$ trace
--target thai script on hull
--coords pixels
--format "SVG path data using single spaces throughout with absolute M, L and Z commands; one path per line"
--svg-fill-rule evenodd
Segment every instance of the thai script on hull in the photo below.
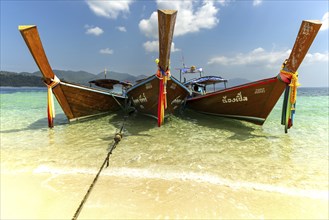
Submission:
M 132 100 L 135 105 L 143 103 L 146 103 L 147 101 L 147 99 L 144 93 L 141 95 L 139 95 L 135 100 L 132 96 Z
M 174 99 L 171 103 L 172 105 L 175 104 L 179 104 L 183 103 L 184 100 L 180 99 L 180 95 Z
M 243 98 L 242 93 L 243 92 L 239 92 L 236 96 L 237 97 L 231 98 L 227 98 L 227 96 L 223 96 L 222 99 L 222 103 L 228 103 L 243 102 L 248 101 L 248 97 L 244 96 Z

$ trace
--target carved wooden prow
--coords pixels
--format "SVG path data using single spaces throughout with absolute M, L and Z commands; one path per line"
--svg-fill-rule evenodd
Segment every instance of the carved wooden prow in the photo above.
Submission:
M 302 23 L 298 34 L 294 45 L 290 55 L 285 65 L 285 69 L 290 72 L 296 72 L 302 62 L 314 40 L 321 26 L 322 25 L 320 21 L 314 20 L 304 20 Z
M 37 28 L 37 26 L 33 25 L 25 25 L 17 27 L 19 30 L 36 63 L 40 70 L 44 78 L 46 83 L 49 84 L 54 80 L 55 76 L 49 63 L 41 41 Z M 74 116 L 63 92 L 60 86 L 57 86 L 52 89 L 57 100 L 61 106 L 64 112 L 69 119 L 74 117 Z
M 166 71 L 168 70 L 170 62 L 170 52 L 171 48 L 174 29 L 177 14 L 177 10 L 158 10 L 158 19 L 159 41 L 159 62 L 158 66 L 159 66 L 161 70 Z

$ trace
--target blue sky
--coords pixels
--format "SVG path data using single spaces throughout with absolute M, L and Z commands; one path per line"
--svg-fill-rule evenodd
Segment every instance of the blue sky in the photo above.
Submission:
M 263 0 L 251 1 L 232 0 L 204 1 L 80 1 L 1 1 L 1 70 L 20 72 L 24 71 L 33 72 L 38 70 L 18 30 L 18 25 L 37 24 L 42 41 L 50 63 L 53 69 L 70 70 L 83 70 L 96 74 L 101 72 L 106 68 L 113 71 L 129 73 L 133 75 L 150 75 L 156 72 L 156 66 L 154 61 L 158 55 L 156 9 L 177 9 L 178 12 L 171 56 L 171 64 L 172 74 L 178 78 L 179 72 L 174 69 L 182 66 L 182 56 L 187 66 L 195 65 L 203 68 L 207 75 L 218 75 L 228 79 L 239 78 L 245 78 L 251 81 L 274 76 L 279 72 L 282 63 L 289 55 L 289 51 L 293 45 L 302 20 L 322 20 L 324 24 L 309 51 L 307 56 L 299 69 L 300 83 L 304 86 L 328 86 L 328 1 L 267 1 Z

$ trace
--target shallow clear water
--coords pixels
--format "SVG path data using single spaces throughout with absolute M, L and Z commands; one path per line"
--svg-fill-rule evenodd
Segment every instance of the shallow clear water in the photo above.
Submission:
M 160 129 L 154 119 L 138 115 L 129 117 L 125 125 L 124 137 L 110 158 L 110 167 L 102 171 L 103 182 L 97 183 L 98 188 L 91 197 L 86 209 L 82 214 L 82 218 L 249 218 L 328 218 L 328 133 L 329 101 L 327 88 L 300 88 L 297 103 L 297 108 L 294 127 L 286 135 L 280 123 L 282 101 L 281 98 L 263 126 L 259 126 L 244 122 L 205 115 L 187 110 L 183 115 L 169 117 Z M 11 198 L 22 190 L 21 195 L 26 204 L 39 199 L 43 212 L 29 209 L 22 212 L 26 218 L 71 218 L 107 154 L 107 150 L 123 121 L 123 114 L 113 114 L 95 119 L 69 124 L 59 106 L 56 105 L 55 129 L 47 129 L 46 108 L 46 90 L 38 88 L 29 89 L 1 88 L 0 98 L 1 104 L 1 192 L 6 191 L 6 194 L 1 193 L 1 216 L 8 218 L 20 218 L 14 211 L 17 205 Z M 49 210 L 49 206 L 64 211 L 55 213 Z M 21 181 L 14 181 L 19 177 L 27 182 L 23 188 Z M 36 195 L 25 195 L 28 190 L 35 191 Z

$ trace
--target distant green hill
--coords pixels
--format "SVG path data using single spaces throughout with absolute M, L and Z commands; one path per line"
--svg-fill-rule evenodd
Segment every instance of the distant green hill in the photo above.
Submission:
M 39 87 L 44 86 L 44 84 L 41 76 L 37 76 L 26 73 L 19 74 L 17 73 L 5 71 L 1 71 L 0 74 L 0 86 L 5 86 L 20 87 L 24 86 L 31 87 Z
M 6 71 L 0 71 L 0 86 L 23 87 L 23 86 L 32 87 L 37 87 L 44 86 L 42 79 L 42 75 L 40 71 L 34 72 L 33 73 L 23 72 L 19 73 Z M 99 73 L 98 76 L 85 71 L 71 71 L 57 70 L 53 70 L 55 74 L 59 79 L 64 80 L 68 82 L 76 83 L 85 85 L 89 85 L 88 81 L 104 78 L 104 73 Z M 133 76 L 127 73 L 109 72 L 107 74 L 107 78 L 116 79 L 122 81 L 127 81 L 134 82 L 139 79 L 148 77 L 143 75 L 137 76 Z
M 40 71 L 34 72 L 33 73 L 23 72 L 19 73 L 6 71 L 0 71 L 0 86 L 23 87 L 23 86 L 30 87 L 39 87 L 44 86 L 42 79 L 42 75 Z M 62 80 L 69 82 L 76 83 L 84 85 L 89 85 L 89 81 L 100 79 L 104 78 L 104 72 L 100 73 L 96 75 L 85 71 L 71 71 L 57 70 L 53 70 L 57 77 Z M 121 81 L 128 81 L 133 83 L 137 80 L 148 77 L 145 75 L 134 76 L 127 73 L 121 73 L 112 71 L 107 73 L 106 77 L 111 79 L 115 79 Z M 248 80 L 240 78 L 236 78 L 234 79 L 230 79 L 227 84 L 228 87 L 239 85 L 250 82 Z

